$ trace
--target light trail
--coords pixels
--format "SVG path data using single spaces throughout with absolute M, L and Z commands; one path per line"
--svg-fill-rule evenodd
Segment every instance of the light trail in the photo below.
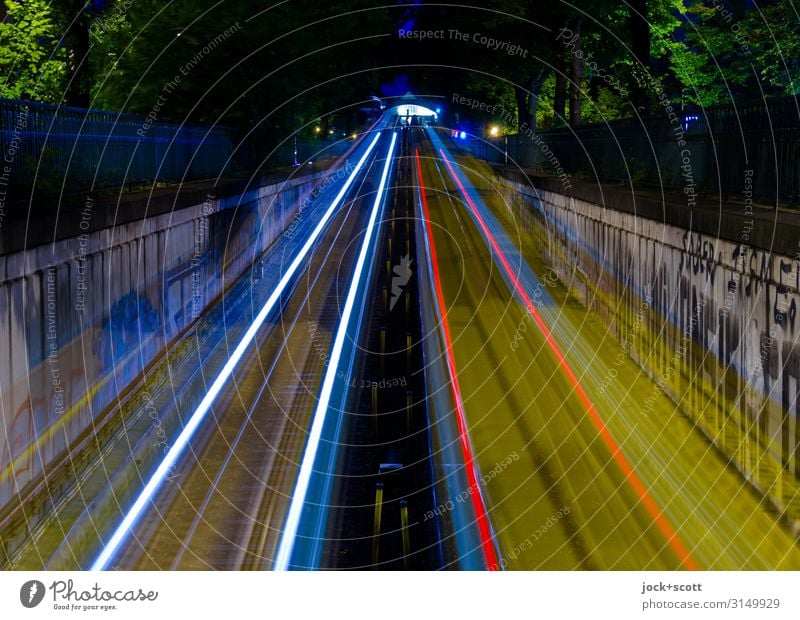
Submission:
M 149 480 L 91 567 L 91 570 L 104 570 L 109 562 L 125 539 L 148 503 L 161 484 L 175 462 L 186 447 L 193 434 L 207 413 L 264 322 L 275 307 L 297 271 L 349 189 L 361 168 L 379 140 L 380 132 L 374 138 L 335 198 L 294 259 L 238 344 L 203 398 L 165 456 L 163 460 Z
M 662 509 L 657 504 L 610 432 L 574 373 L 548 327 L 537 310 L 533 302 L 519 281 L 501 249 L 455 171 L 442 145 L 440 153 L 450 175 L 469 206 L 474 217 L 501 263 L 514 290 L 521 298 L 527 310 L 540 330 L 588 415 L 621 471 L 658 527 L 669 543 L 685 568 L 699 571 L 699 567 L 664 514 Z
M 418 149 L 415 154 L 418 176 L 418 184 L 423 206 L 423 217 L 431 260 L 436 298 L 444 334 L 447 365 L 454 402 L 456 406 L 456 414 L 460 445 L 465 466 L 470 495 L 476 516 L 481 545 L 486 565 L 489 570 L 499 570 L 499 562 L 493 539 L 488 512 L 482 495 L 473 452 L 471 447 L 458 377 L 452 346 L 452 341 L 439 271 L 433 234 L 430 224 L 431 221 Z
M 297 481 L 276 556 L 274 570 L 279 571 L 288 570 L 291 557 L 322 433 L 343 350 L 347 337 L 348 328 L 358 292 L 362 285 L 362 276 L 372 242 L 378 216 L 393 156 L 397 135 L 395 131 L 392 137 L 377 192 L 345 302 L 320 393 L 311 428 L 298 475 Z

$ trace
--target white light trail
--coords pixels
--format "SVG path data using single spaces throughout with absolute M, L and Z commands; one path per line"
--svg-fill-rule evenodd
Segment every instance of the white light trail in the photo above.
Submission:
M 283 571 L 288 569 L 291 556 L 324 424 L 345 341 L 350 320 L 361 283 L 362 275 L 371 243 L 391 163 L 397 135 L 395 131 L 392 137 L 384 167 L 368 224 L 361 247 L 331 352 L 330 360 L 324 378 L 297 481 L 276 556 L 274 570 Z
M 93 564 L 90 570 L 104 570 L 107 565 L 127 536 L 138 518 L 187 444 L 247 349 L 255 337 L 258 331 L 289 285 L 296 272 L 322 232 L 380 137 L 378 132 L 358 162 L 353 171 L 280 280 L 278 284 L 238 344 L 168 452 L 127 513 Z

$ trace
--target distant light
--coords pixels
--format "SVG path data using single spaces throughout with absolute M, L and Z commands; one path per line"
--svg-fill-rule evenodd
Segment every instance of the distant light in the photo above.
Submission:
M 435 110 L 435 111 L 437 115 L 441 113 L 441 108 L 437 107 Z
M 356 139 L 357 138 L 357 134 L 355 132 L 351 135 L 352 139 Z
M 321 132 L 321 127 L 317 126 L 319 127 L 315 127 L 315 132 L 317 133 Z
M 334 131 L 332 129 L 328 131 L 329 135 L 333 135 Z
M 462 139 L 466 139 L 467 135 L 465 131 L 462 130 L 461 132 L 460 130 L 459 137 Z
M 490 130 L 490 134 L 492 137 L 496 137 L 499 133 L 499 127 L 495 126 L 492 126 Z
M 313 164 L 313 160 L 309 160 L 307 163 L 308 165 L 312 165 Z

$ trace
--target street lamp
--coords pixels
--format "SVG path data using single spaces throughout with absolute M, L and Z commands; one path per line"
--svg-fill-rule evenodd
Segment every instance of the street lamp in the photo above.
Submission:
M 497 126 L 492 126 L 490 129 L 490 135 L 493 137 L 497 137 L 499 134 L 499 127 Z

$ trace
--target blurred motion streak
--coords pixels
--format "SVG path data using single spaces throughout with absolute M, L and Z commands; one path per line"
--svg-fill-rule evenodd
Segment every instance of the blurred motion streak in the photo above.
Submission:
M 149 501 L 181 454 L 245 352 L 255 338 L 260 328 L 275 307 L 290 284 L 295 274 L 319 237 L 380 137 L 379 132 L 364 153 L 351 174 L 280 280 L 277 286 L 248 329 L 215 380 L 159 466 L 142 491 L 93 564 L 90 570 L 104 570 L 128 534 Z
M 454 180 L 486 238 L 500 261 L 515 291 L 519 296 L 551 349 L 559 365 L 568 379 L 604 443 L 610 451 L 615 461 L 649 513 L 680 559 L 684 567 L 690 570 L 699 570 L 699 567 L 660 508 L 654 500 L 611 434 L 575 375 L 549 329 L 535 307 L 533 301 L 524 289 L 515 275 L 505 255 L 484 221 L 451 162 L 443 146 L 440 153 L 451 177 Z
M 330 360 L 320 392 L 319 400 L 313 416 L 313 420 L 300 468 L 297 481 L 276 557 L 275 570 L 284 571 L 288 569 L 310 481 L 335 380 L 339 371 L 339 364 L 357 294 L 362 285 L 362 275 L 373 238 L 377 219 L 393 157 L 397 134 L 393 133 L 370 217 L 364 237 L 334 342 L 331 349 Z
M 483 552 L 488 570 L 499 570 L 499 565 L 486 506 L 480 487 L 474 457 L 470 443 L 453 351 L 449 324 L 441 284 L 434 240 L 430 224 L 430 217 L 419 153 L 415 151 L 418 179 L 424 214 L 424 220 L 430 251 L 436 298 L 444 334 L 447 365 L 453 397 L 456 406 L 459 436 L 469 487 L 469 492 L 477 518 Z

